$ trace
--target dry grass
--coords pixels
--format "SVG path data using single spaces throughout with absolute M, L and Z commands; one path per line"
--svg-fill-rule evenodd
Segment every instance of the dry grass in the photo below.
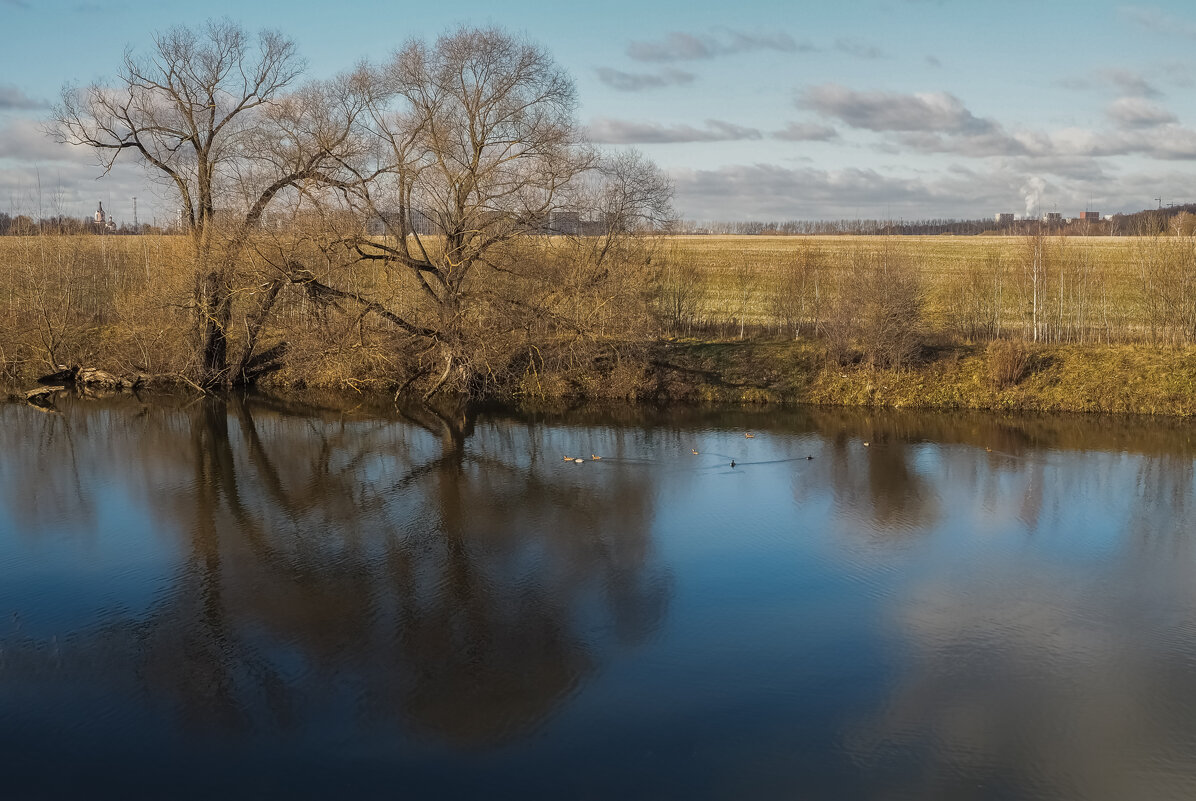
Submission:
M 100 357 L 111 368 L 169 372 L 178 369 L 185 356 L 179 331 L 185 331 L 190 321 L 184 305 L 188 290 L 187 243 L 179 237 L 152 237 L 39 236 L 0 238 L 0 372 L 13 377 L 34 373 L 62 363 L 87 363 Z
M 822 405 L 953 410 L 974 409 L 1013 411 L 1148 414 L 1196 417 L 1196 348 L 1165 348 L 1137 345 L 1047 345 L 1034 349 L 1032 366 L 1016 384 L 998 387 L 990 380 L 993 368 L 987 348 L 976 345 L 960 345 L 945 349 L 916 369 L 827 366 L 818 343 L 805 340 L 790 342 L 674 342 L 663 345 L 658 391 L 661 398 L 735 403 L 788 402 Z
M 662 324 L 673 333 L 732 339 L 761 329 L 781 334 L 825 337 L 829 325 L 845 316 L 865 319 L 858 266 L 881 252 L 907 266 L 917 284 L 922 334 L 948 342 L 985 342 L 992 338 L 1035 340 L 1043 344 L 1143 342 L 1186 347 L 1196 338 L 1196 253 L 1192 239 L 1104 237 L 1030 240 L 1024 237 L 820 237 L 686 236 L 665 239 L 653 260 Z M 0 236 L 0 376 L 28 377 L 59 363 L 98 363 L 106 368 L 169 372 L 184 369 L 189 358 L 191 273 L 188 242 L 184 237 Z M 360 381 L 391 381 L 421 355 L 406 352 L 392 333 L 352 314 L 313 308 L 298 290 L 289 290 L 277 306 L 265 344 L 284 337 L 291 342 L 294 380 L 351 386 Z M 367 265 L 338 268 L 337 282 L 420 321 L 419 292 L 402 275 Z M 255 304 L 256 277 L 269 273 L 269 247 L 258 249 L 235 298 L 242 318 Z M 544 288 L 568 300 L 569 271 L 561 267 Z M 602 335 L 615 337 L 626 328 L 623 314 L 612 316 Z M 594 314 L 581 300 L 574 314 Z
M 1006 340 L 992 340 L 986 349 L 989 367 L 988 376 L 990 385 L 999 390 L 1017 385 L 1028 373 L 1031 361 L 1031 355 L 1026 345 L 1021 342 Z
M 115 372 L 186 373 L 195 357 L 192 243 L 184 236 L 46 236 L 0 237 L 0 378 L 23 380 L 54 370 L 58 364 L 96 364 Z M 654 323 L 645 302 L 647 280 L 642 257 L 638 269 L 595 270 L 586 251 L 592 241 L 527 241 L 512 244 L 505 255 L 519 265 L 535 265 L 536 275 L 525 276 L 512 269 L 479 273 L 474 305 L 462 314 L 463 325 L 479 346 L 467 355 L 481 363 L 480 372 L 507 381 L 501 370 L 569 370 L 582 374 L 606 343 L 642 342 L 651 339 Z M 291 350 L 284 370 L 276 379 L 288 383 L 359 388 L 389 388 L 443 363 L 437 348 L 370 313 L 351 298 L 315 299 L 301 284 L 286 282 L 272 308 L 257 352 L 285 340 Z M 440 315 L 409 270 L 388 268 L 380 262 L 351 263 L 340 253 L 322 249 L 318 237 L 278 236 L 265 231 L 245 248 L 230 276 L 233 304 L 228 341 L 233 362 L 246 347 L 248 324 L 266 295 L 263 288 L 296 261 L 339 290 L 374 301 L 416 326 L 436 326 Z M 516 313 L 492 298 L 512 297 L 544 314 Z M 619 373 L 618 362 L 603 372 L 608 380 Z M 555 329 L 564 329 L 571 335 L 553 338 Z
M 800 278 L 792 268 L 814 251 L 823 262 L 820 291 L 826 296 L 851 293 L 850 265 L 857 250 L 873 253 L 889 249 L 915 266 L 920 276 L 926 297 L 925 318 L 932 329 L 960 328 L 960 307 L 975 282 L 995 260 L 1001 266 L 1005 283 L 1000 313 L 1004 326 L 1023 326 L 1023 301 L 1025 237 L 994 236 L 912 236 L 904 237 L 840 236 L 778 237 L 760 236 L 683 236 L 670 238 L 665 257 L 692 267 L 700 290 L 694 322 L 702 326 L 722 327 L 729 336 L 743 320 L 749 325 L 778 328 L 785 284 Z M 1049 242 L 1056 262 L 1065 261 L 1065 273 L 1073 267 L 1072 261 L 1085 261 L 1089 269 L 1084 281 L 1101 302 L 1091 304 L 1088 326 L 1127 329 L 1146 324 L 1137 315 L 1139 282 L 1134 264 L 1135 252 L 1145 240 L 1128 237 L 1073 237 Z M 1044 277 L 1049 287 L 1060 282 L 1056 271 Z M 807 290 L 807 307 L 813 298 L 813 285 Z M 1064 276 L 1064 293 L 1069 292 L 1069 276 Z

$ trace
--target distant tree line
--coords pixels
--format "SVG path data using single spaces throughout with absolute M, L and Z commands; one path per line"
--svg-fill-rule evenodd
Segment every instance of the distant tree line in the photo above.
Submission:
M 0 236 L 61 235 L 114 235 L 161 234 L 167 232 L 160 227 L 149 224 L 134 226 L 125 222 L 112 230 L 95 224 L 90 217 L 79 218 L 62 215 L 55 215 L 35 218 L 28 215 L 0 212 Z
M 1069 220 L 1059 223 L 1046 223 L 1036 218 L 1015 220 L 1012 224 L 1001 224 L 992 219 L 933 218 L 905 221 L 867 219 L 760 221 L 707 221 L 677 220 L 672 223 L 672 233 L 691 235 L 751 235 L 774 236 L 827 235 L 991 235 L 995 234 L 1034 235 L 1045 227 L 1049 232 L 1061 234 L 1131 236 L 1162 234 L 1196 234 L 1196 207 L 1195 203 L 1114 215 L 1108 220 L 1092 221 Z M 78 234 L 162 234 L 178 229 L 143 223 L 137 227 L 124 222 L 113 231 L 94 224 L 90 217 L 78 218 L 59 215 L 37 218 L 0 212 L 0 235 L 30 235 L 43 233 Z M 601 237 L 605 232 L 605 220 L 579 219 L 579 212 L 558 212 L 546 216 L 541 223 L 542 232 Z M 286 219 L 267 213 L 259 224 L 278 230 L 309 227 L 314 218 L 311 214 Z M 412 230 L 422 234 L 434 233 L 436 226 L 429 216 L 409 209 Z M 369 234 L 382 234 L 386 229 L 385 217 L 394 217 L 397 211 L 380 211 L 378 218 L 364 223 Z
M 991 232 L 996 228 L 992 220 L 931 219 L 916 221 L 897 221 L 873 219 L 833 220 L 743 221 L 679 221 L 676 228 L 678 233 L 724 235 L 915 235 L 941 234 L 971 235 Z
M 1048 223 L 1037 218 L 1021 219 L 1008 223 L 999 223 L 994 218 L 973 219 L 933 218 L 918 220 L 848 219 L 833 220 L 741 221 L 704 221 L 682 220 L 675 223 L 675 232 L 685 234 L 787 236 L 812 235 L 921 235 L 1034 235 L 1042 231 L 1067 235 L 1098 235 L 1131 236 L 1162 234 L 1190 234 L 1196 230 L 1196 204 L 1182 204 L 1132 213 L 1111 215 L 1111 219 L 1085 221 L 1077 219 Z

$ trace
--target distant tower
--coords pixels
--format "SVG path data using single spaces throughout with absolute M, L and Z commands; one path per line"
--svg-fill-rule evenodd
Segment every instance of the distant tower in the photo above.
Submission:
M 137 197 L 133 195 L 132 199 L 133 219 L 133 224 L 134 230 L 139 230 L 138 220 L 137 205 Z
M 104 225 L 106 221 L 106 215 L 102 206 L 102 202 L 100 202 L 94 216 L 94 222 L 98 225 Z

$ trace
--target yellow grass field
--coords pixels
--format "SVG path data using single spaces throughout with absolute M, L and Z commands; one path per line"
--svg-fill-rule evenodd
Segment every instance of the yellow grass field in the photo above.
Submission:
M 921 277 L 927 303 L 927 317 L 932 326 L 949 327 L 963 289 L 992 276 L 994 268 L 1004 280 L 1003 317 L 1013 319 L 1031 280 L 1030 242 L 1019 236 L 720 236 L 670 236 L 662 247 L 670 260 L 692 265 L 700 294 L 696 316 L 699 323 L 726 324 L 745 316 L 750 324 L 775 325 L 778 290 L 800 277 L 803 253 L 820 253 L 832 292 L 839 291 L 838 280 L 849 281 L 853 254 L 887 251 L 914 268 Z M 1120 326 L 1146 325 L 1139 317 L 1142 256 L 1156 243 L 1152 238 L 1124 237 L 1050 237 L 1043 240 L 1047 255 L 1038 287 L 1048 296 L 1054 296 L 1062 282 L 1065 305 L 1070 305 L 1081 288 L 1087 290 L 1089 305 Z

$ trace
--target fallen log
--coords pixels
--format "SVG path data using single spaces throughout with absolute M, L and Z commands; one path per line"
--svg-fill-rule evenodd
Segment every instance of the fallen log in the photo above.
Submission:
M 59 365 L 56 372 L 36 379 L 44 386 L 25 392 L 25 400 L 44 409 L 46 404 L 52 404 L 52 396 L 63 391 L 71 391 L 82 397 L 94 398 L 143 390 L 154 391 L 171 391 L 181 389 L 185 384 L 203 395 L 208 392 L 181 373 L 153 373 L 137 372 L 117 375 L 97 368 Z M 254 363 L 253 379 L 281 367 L 280 357 L 285 353 L 285 343 L 262 353 L 262 363 Z M 15 396 L 19 402 L 21 396 Z
M 58 365 L 58 371 L 36 379 L 39 384 L 62 387 L 86 387 L 98 389 L 130 390 L 152 383 L 174 383 L 173 377 L 163 377 L 140 373 L 125 375 L 118 375 L 93 367 L 68 366 Z
M 82 368 L 78 371 L 75 382 L 84 386 L 98 388 L 117 389 L 125 386 L 132 388 L 132 382 L 114 375 L 105 371 L 94 368 Z
M 27 404 L 41 411 L 57 412 L 54 403 L 54 398 L 57 394 L 68 391 L 68 387 L 61 385 L 49 385 L 32 389 L 26 392 L 24 397 Z
M 29 401 L 50 396 L 57 393 L 66 391 L 68 387 L 59 385 L 57 386 L 52 385 L 50 386 L 44 386 L 32 389 L 25 392 L 25 399 Z

